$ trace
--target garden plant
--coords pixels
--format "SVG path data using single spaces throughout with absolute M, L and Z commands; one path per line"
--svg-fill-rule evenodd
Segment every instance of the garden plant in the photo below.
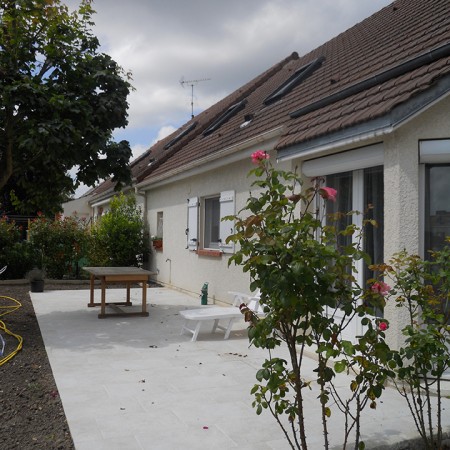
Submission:
M 134 196 L 121 193 L 111 199 L 110 210 L 101 216 L 93 226 L 91 230 L 91 236 L 88 257 L 90 265 L 97 266 L 141 266 L 148 251 L 149 244 L 141 209 L 136 204 L 136 200 Z
M 35 253 L 35 259 L 34 264 L 37 268 L 45 270 L 45 274 L 50 278 L 59 279 L 66 277 L 74 278 L 79 276 L 79 263 L 86 254 L 88 239 L 88 226 L 86 222 L 73 217 L 64 217 L 58 216 L 54 219 L 50 219 L 38 213 L 38 217 L 30 223 L 29 232 L 29 237 L 31 245 L 34 249 Z
M 431 252 L 429 261 L 403 251 L 393 256 L 387 265 L 377 266 L 381 276 L 390 277 L 393 281 L 393 287 L 387 298 L 406 312 L 407 322 L 402 330 L 405 340 L 399 351 L 394 353 L 395 366 L 390 361 L 390 366 L 395 368 L 396 377 L 393 381 L 399 393 L 403 396 L 414 419 L 414 423 L 426 449 L 441 449 L 443 440 L 442 406 L 443 394 L 442 385 L 445 373 L 450 367 L 450 248 L 446 244 L 441 250 Z
M 0 278 L 8 278 L 12 279 L 23 278 L 25 275 L 33 266 L 35 258 L 35 253 L 33 247 L 28 242 L 21 240 L 21 229 L 15 222 L 10 220 L 5 216 L 0 217 L 0 268 L 8 265 L 8 270 L 1 274 L 0 273 Z
M 265 152 L 259 151 L 251 155 L 256 167 L 249 173 L 256 178 L 252 185 L 254 189 L 242 211 L 237 216 L 224 218 L 235 220 L 235 234 L 227 239 L 239 244 L 239 250 L 229 259 L 229 264 L 242 265 L 244 271 L 250 274 L 252 291 L 259 289 L 266 314 L 262 319 L 250 313 L 243 304 L 242 309 L 250 322 L 249 337 L 251 344 L 268 350 L 268 357 L 256 374 L 257 382 L 252 390 L 257 415 L 266 409 L 275 417 L 291 447 L 306 450 L 308 446 L 307 420 L 311 420 L 311 413 L 307 412 L 305 400 L 308 391 L 313 389 L 318 400 L 325 449 L 330 448 L 328 424 L 335 412 L 342 411 L 344 415 L 343 449 L 353 442 L 354 448 L 365 448 L 361 438 L 361 414 L 365 406 L 377 408 L 377 400 L 382 394 L 386 380 L 393 372 L 388 364 L 392 354 L 385 341 L 385 332 L 388 327 L 387 321 L 373 318 L 375 309 L 383 307 L 388 290 L 386 285 L 373 279 L 367 287 L 359 286 L 354 275 L 356 261 L 363 259 L 369 264 L 368 257 L 361 249 L 362 231 L 352 225 L 342 229 L 337 226 L 339 214 L 324 221 L 325 208 L 320 205 L 333 200 L 340 194 L 330 187 L 323 186 L 320 179 L 313 180 L 311 187 L 303 188 L 301 178 L 294 172 L 275 170 L 271 165 Z M 342 333 L 353 320 L 361 320 L 365 330 L 355 341 L 343 340 Z M 334 381 L 340 372 L 346 372 L 351 378 L 347 397 L 343 398 L 335 387 Z M 304 364 L 306 351 L 315 352 L 317 359 L 314 380 L 305 375 Z M 289 361 L 275 356 L 275 349 L 282 346 L 288 349 Z M 354 235 L 353 244 L 340 246 L 338 235 Z M 363 226 L 374 226 L 370 221 L 365 221 Z

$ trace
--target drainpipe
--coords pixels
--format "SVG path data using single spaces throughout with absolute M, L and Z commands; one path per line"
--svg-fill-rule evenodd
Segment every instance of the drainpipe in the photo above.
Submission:
M 141 191 L 140 192 L 136 186 L 134 189 L 135 193 L 135 197 L 139 196 L 143 198 L 143 210 L 142 212 L 144 221 L 144 225 L 147 233 L 149 229 L 148 225 L 147 212 L 147 204 L 145 192 Z M 148 269 L 148 261 L 143 261 L 145 262 L 144 267 Z

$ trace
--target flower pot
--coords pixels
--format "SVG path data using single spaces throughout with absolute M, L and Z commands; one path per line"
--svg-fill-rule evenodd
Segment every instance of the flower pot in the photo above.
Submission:
M 155 249 L 159 249 L 162 250 L 163 246 L 163 240 L 161 239 L 157 239 L 159 240 L 153 240 L 152 242 L 153 246 Z
M 30 282 L 30 288 L 31 292 L 43 292 L 44 290 L 44 280 L 34 280 Z

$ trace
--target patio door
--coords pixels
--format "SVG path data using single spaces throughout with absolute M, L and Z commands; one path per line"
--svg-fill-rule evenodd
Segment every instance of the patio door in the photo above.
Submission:
M 326 213 L 360 211 L 359 215 L 353 214 L 345 215 L 337 226 L 342 229 L 351 224 L 361 227 L 364 219 L 374 219 L 379 227 L 367 227 L 362 244 L 364 252 L 368 253 L 373 263 L 382 263 L 384 258 L 384 189 L 383 174 L 384 148 L 381 143 L 304 162 L 302 166 L 302 172 L 309 177 L 324 177 L 326 186 L 332 187 L 337 190 L 336 202 L 326 202 Z M 343 332 L 342 339 L 353 341 L 364 331 L 360 319 L 356 317 L 346 328 Z M 358 261 L 354 275 L 360 287 L 365 287 L 367 281 L 374 275 L 362 261 Z M 337 245 L 348 245 L 357 237 L 345 236 L 339 236 L 340 241 Z M 329 312 L 341 318 L 343 314 L 337 305 L 337 309 Z M 383 316 L 383 310 L 375 311 L 376 316 Z
M 377 227 L 370 226 L 366 227 L 362 242 L 363 249 L 370 257 L 372 263 L 383 263 L 384 202 L 383 173 L 383 166 L 369 168 L 335 174 L 326 175 L 326 186 L 332 187 L 338 191 L 336 202 L 326 202 L 326 216 L 338 212 L 358 211 L 362 214 L 354 214 L 346 215 L 335 224 L 340 231 L 353 224 L 361 228 L 365 219 L 375 219 Z M 359 286 L 366 287 L 367 281 L 375 275 L 363 261 L 359 259 L 356 263 L 354 276 Z M 355 337 L 361 334 L 363 330 L 360 319 L 355 317 L 343 332 L 342 339 L 354 341 Z M 338 246 L 344 246 L 358 243 L 358 236 L 348 236 L 338 235 Z M 344 318 L 339 308 L 333 312 L 337 319 Z M 383 316 L 383 310 L 378 310 L 373 312 L 378 318 Z

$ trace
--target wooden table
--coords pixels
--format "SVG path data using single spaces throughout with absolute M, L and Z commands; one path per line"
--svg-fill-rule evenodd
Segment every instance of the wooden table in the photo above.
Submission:
M 156 273 L 146 270 L 134 267 L 83 267 L 84 270 L 90 274 L 90 300 L 88 307 L 101 306 L 101 311 L 98 317 L 103 318 L 114 316 L 141 316 L 148 317 L 149 315 L 146 309 L 147 283 L 150 275 L 155 275 Z M 132 306 L 130 299 L 130 286 L 135 283 L 142 283 L 142 311 L 138 312 L 126 312 L 118 306 Z M 126 301 L 122 302 L 106 302 L 106 285 L 116 283 L 126 284 Z M 101 302 L 97 304 L 94 300 L 94 283 L 95 279 L 99 279 L 101 283 Z M 106 306 L 109 306 L 116 311 L 113 313 L 106 313 Z

